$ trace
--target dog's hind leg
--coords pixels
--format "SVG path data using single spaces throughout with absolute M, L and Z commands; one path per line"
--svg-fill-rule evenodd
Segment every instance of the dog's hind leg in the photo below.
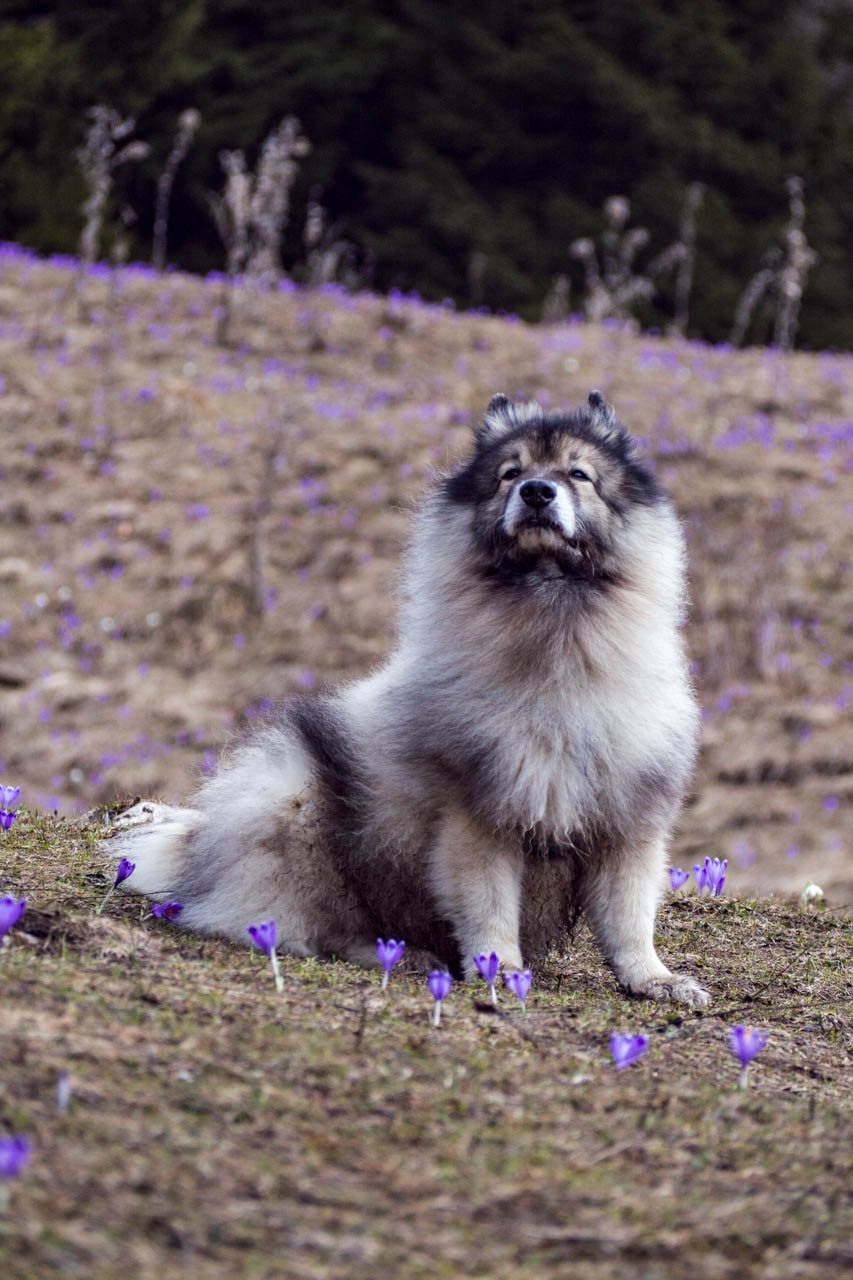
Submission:
M 666 847 L 663 839 L 659 838 L 649 842 L 642 850 L 632 850 L 608 856 L 599 866 L 592 865 L 587 868 L 584 879 L 584 911 L 605 959 L 626 991 L 634 995 L 656 1000 L 670 1000 L 696 1007 L 705 1007 L 710 997 L 692 977 L 672 973 L 656 954 L 654 943 L 654 920 L 662 892 L 666 863 Z
M 522 968 L 519 938 L 523 858 L 521 849 L 512 847 L 484 829 L 461 808 L 451 808 L 446 814 L 430 856 L 430 879 L 439 909 L 450 922 L 460 949 L 463 971 L 467 980 L 476 974 L 473 956 L 496 952 L 505 970 Z

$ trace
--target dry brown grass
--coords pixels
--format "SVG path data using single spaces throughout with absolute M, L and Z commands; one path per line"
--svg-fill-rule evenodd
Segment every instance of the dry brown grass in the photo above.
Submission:
M 4 1010 L 0 1048 L 0 1132 L 28 1133 L 34 1152 L 0 1216 L 0 1271 L 12 1280 L 58 1275 L 108 1280 L 125 1275 L 155 1280 L 173 1276 L 372 1280 L 377 1277 L 618 1280 L 627 1275 L 657 1280 L 836 1280 L 851 1264 L 850 926 L 827 911 L 807 915 L 783 904 L 744 900 L 672 900 L 660 916 L 659 948 L 709 984 L 714 1002 L 705 1014 L 681 1013 L 622 998 L 582 933 L 569 955 L 551 958 L 531 991 L 526 1018 L 507 994 L 495 1014 L 479 989 L 454 988 L 435 1031 L 425 981 L 395 971 L 385 997 L 375 975 L 341 964 L 284 960 L 285 992 L 278 997 L 262 956 L 152 920 L 140 899 L 122 895 L 98 918 L 92 912 L 106 889 L 90 828 L 22 815 L 7 837 L 3 874 L 31 903 L 0 957 Z M 731 1025 L 752 1022 L 771 1033 L 742 1093 L 727 1042 Z M 651 1046 L 639 1063 L 617 1074 L 607 1051 L 611 1030 L 645 1031 Z M 69 1110 L 57 1113 L 55 1083 L 64 1069 L 74 1086 Z
M 88 282 L 91 323 L 78 322 L 67 269 L 7 254 L 0 264 L 0 367 L 5 428 L 0 499 L 0 657 L 3 775 L 39 807 L 85 807 L 131 793 L 182 799 L 236 721 L 260 704 L 315 682 L 361 675 L 387 651 L 395 610 L 393 591 L 410 508 L 432 467 L 446 466 L 466 449 L 471 422 L 497 388 L 573 407 L 597 384 L 648 447 L 686 522 L 691 547 L 693 606 L 689 637 L 707 720 L 701 770 L 673 852 L 676 864 L 689 865 L 708 854 L 731 858 L 729 885 L 742 891 L 796 890 L 816 878 L 836 902 L 853 902 L 848 823 L 853 785 L 853 590 L 849 574 L 853 376 L 850 357 L 737 353 L 584 325 L 547 329 L 380 298 L 299 292 L 238 297 L 233 330 L 240 345 L 224 351 L 214 344 L 219 286 L 178 274 L 156 279 L 128 271 L 112 304 L 105 279 Z M 270 607 L 257 613 L 259 562 Z

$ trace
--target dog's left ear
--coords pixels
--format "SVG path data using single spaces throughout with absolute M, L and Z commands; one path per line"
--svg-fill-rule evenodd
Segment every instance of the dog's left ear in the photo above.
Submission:
M 478 444 L 485 445 L 493 443 L 512 428 L 514 424 L 513 407 L 512 403 L 507 395 L 503 393 L 497 393 L 490 399 L 481 423 L 475 426 L 474 433 Z
M 627 443 L 632 443 L 628 431 L 616 416 L 612 406 L 608 405 L 603 392 L 599 389 L 592 389 L 588 397 L 587 410 L 594 425 L 602 436 L 606 439 L 621 440 Z

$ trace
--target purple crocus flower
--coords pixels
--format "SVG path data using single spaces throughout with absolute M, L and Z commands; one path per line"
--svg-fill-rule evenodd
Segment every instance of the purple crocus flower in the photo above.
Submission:
M 4 937 L 18 921 L 26 908 L 26 899 L 16 900 L 10 896 L 0 899 L 0 940 Z
M 17 817 L 17 813 L 2 809 L 0 812 L 0 829 L 6 831 L 10 829 Z
M 118 886 L 134 872 L 136 864 L 126 858 L 122 858 L 119 863 L 117 869 L 114 883 L 114 887 Z
M 447 971 L 435 970 L 430 973 L 428 979 L 429 989 L 435 1001 L 433 1020 L 434 1026 L 439 1026 L 441 1004 L 448 994 L 452 984 L 451 976 Z
M 101 903 L 96 910 L 96 914 L 100 915 L 108 901 L 119 885 L 131 875 L 135 870 L 136 864 L 130 861 L 126 858 L 122 858 L 117 867 L 114 883 Z
M 492 951 L 487 957 L 485 953 L 471 957 L 480 975 L 489 987 L 490 998 L 493 1005 L 497 1005 L 495 986 L 495 981 L 498 973 L 500 961 L 496 952 Z
M 265 952 L 270 960 L 277 992 L 283 992 L 284 982 L 280 972 L 276 946 L 276 927 L 274 919 L 270 921 L 248 926 L 247 930 L 256 947 Z
M 730 1046 L 733 1053 L 738 1059 L 741 1065 L 741 1070 L 738 1083 L 740 1088 L 747 1088 L 747 1072 L 749 1064 L 763 1048 L 769 1037 L 768 1033 L 762 1033 L 752 1026 L 737 1025 L 732 1031 L 730 1037 Z
M 377 937 L 377 955 L 384 968 L 381 986 L 383 990 L 387 988 L 390 971 L 400 960 L 403 956 L 406 944 L 401 940 L 389 939 L 387 942 Z
M 706 881 L 710 896 L 721 896 L 725 882 L 728 860 L 712 859 L 706 859 Z
M 704 864 L 701 868 L 695 864 L 693 869 L 697 884 L 697 890 L 700 895 L 707 888 L 710 896 L 721 896 L 725 880 L 728 860 L 712 859 L 706 857 Z
M 676 892 L 682 888 L 689 879 L 689 872 L 678 868 L 670 868 L 669 873 L 672 891 Z
M 171 902 L 166 904 L 154 903 L 152 906 L 152 914 L 158 918 L 165 918 L 171 920 L 177 917 L 183 911 L 183 904 L 179 902 Z
M 20 793 L 20 787 L 0 786 L 0 809 L 7 811 L 11 809 L 11 807 L 16 801 Z
M 30 1155 L 30 1144 L 28 1140 L 20 1135 L 12 1138 L 0 1139 L 0 1178 L 9 1178 L 16 1177 L 20 1174 Z
M 506 984 L 512 992 L 519 1000 L 522 1006 L 522 1010 L 526 1015 L 526 1002 L 530 987 L 532 983 L 532 973 L 529 969 L 521 972 L 516 971 L 504 977 Z
M 644 1035 L 633 1036 L 629 1034 L 613 1033 L 610 1038 L 610 1047 L 616 1069 L 621 1070 L 637 1060 L 644 1054 L 648 1047 L 648 1040 Z
M 254 925 L 250 925 L 247 929 L 256 947 L 264 951 L 268 957 L 274 953 L 276 942 L 276 927 L 274 919 Z

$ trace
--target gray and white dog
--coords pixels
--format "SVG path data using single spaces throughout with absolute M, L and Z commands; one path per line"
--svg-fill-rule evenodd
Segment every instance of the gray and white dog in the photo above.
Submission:
M 283 951 L 376 963 L 375 937 L 392 935 L 466 978 L 474 973 L 473 956 L 496 951 L 505 969 L 519 968 L 564 939 L 581 910 L 621 986 L 635 995 L 703 1006 L 709 997 L 690 976 L 674 975 L 654 952 L 653 929 L 667 866 L 667 839 L 693 770 L 699 723 L 680 632 L 685 600 L 684 544 L 673 508 L 599 391 L 581 410 L 563 415 L 494 395 L 477 430 L 472 453 L 438 485 L 421 510 L 408 556 L 399 642 L 381 669 L 333 692 L 289 702 L 225 758 L 189 809 L 147 808 L 156 820 L 118 832 L 109 851 L 137 863 L 127 887 L 182 901 L 181 924 L 247 942 L 247 925 L 274 917 Z

